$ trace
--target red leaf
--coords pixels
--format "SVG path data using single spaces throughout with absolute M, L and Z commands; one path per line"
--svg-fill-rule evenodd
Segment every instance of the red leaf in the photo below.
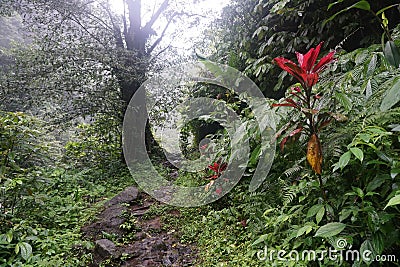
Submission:
M 287 101 L 287 102 L 292 104 L 296 106 L 297 106 L 297 104 L 293 99 L 287 98 L 284 100 Z
M 299 63 L 302 69 L 306 71 L 307 73 L 311 71 L 318 57 L 323 42 L 322 42 L 315 48 L 311 48 L 305 55 L 299 54 L 301 53 L 296 53 Z M 301 59 L 301 63 L 300 61 L 299 59 Z
M 303 130 L 303 127 L 299 127 L 299 128 L 291 132 L 289 135 L 291 137 L 299 133 Z
M 313 72 L 320 72 L 325 68 L 327 64 L 337 59 L 333 58 L 334 55 L 336 51 L 332 51 L 322 58 L 321 59 L 317 65 L 313 68 Z
M 290 60 L 280 57 L 275 58 L 274 60 L 279 67 L 286 71 L 294 77 L 299 80 L 304 87 L 309 88 L 313 86 L 317 83 L 319 78 L 319 74 L 325 67 L 329 63 L 335 60 L 333 57 L 336 51 L 331 52 L 325 56 L 315 65 L 317 59 L 321 49 L 323 42 L 322 42 L 315 48 L 311 48 L 306 54 L 302 54 L 296 51 L 297 60 L 299 64 L 298 66 Z
M 219 166 L 220 165 L 216 162 L 214 163 L 212 164 L 214 165 L 209 165 L 208 168 L 215 172 L 218 172 Z
M 283 138 L 280 144 L 281 153 L 282 151 L 283 153 L 285 143 L 288 141 L 288 135 L 287 137 Z

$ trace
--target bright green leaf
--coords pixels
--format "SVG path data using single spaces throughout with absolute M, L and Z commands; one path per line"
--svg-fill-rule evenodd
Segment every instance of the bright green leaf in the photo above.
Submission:
M 332 222 L 334 223 L 329 223 L 325 225 L 320 227 L 317 232 L 316 231 L 315 237 L 325 237 L 323 238 L 331 237 L 337 235 L 343 231 L 345 229 L 346 225 L 347 224 L 336 222 Z
M 356 158 L 360 160 L 362 163 L 364 156 L 363 151 L 360 149 L 356 147 L 352 147 L 351 149 L 350 147 L 350 151 L 354 154 Z
M 351 153 L 352 152 L 348 151 L 342 155 L 339 160 L 338 167 L 342 169 L 347 166 L 347 165 L 349 162 L 351 158 Z
M 353 190 L 357 195 L 358 196 L 361 198 L 365 197 L 364 196 L 364 194 L 361 188 L 356 187 L 352 187 Z
M 365 262 L 369 263 L 373 260 L 376 255 L 376 253 L 373 246 L 372 242 L 370 240 L 366 240 L 361 244 L 360 249 L 360 255 L 363 255 L 362 260 Z M 367 252 L 371 252 L 372 253 L 367 253 Z
M 263 242 L 268 238 L 268 234 L 263 234 L 265 235 L 262 235 L 252 244 L 253 246 Z
M 352 101 L 346 94 L 339 92 L 335 92 L 335 97 L 344 108 L 348 111 L 350 111 L 352 109 L 353 105 Z
M 317 204 L 313 206 L 308 210 L 307 214 L 307 218 L 315 216 L 320 209 L 324 207 L 323 206 L 322 204 Z
M 399 205 L 400 203 L 400 194 L 398 195 L 397 195 L 390 199 L 387 205 L 386 205 L 384 209 L 385 209 L 390 206 Z
M 370 10 L 370 6 L 369 2 L 368 2 L 364 0 L 360 1 L 356 3 L 348 9 L 352 8 L 356 8 L 368 11 Z
M 389 41 L 385 43 L 384 53 L 385 57 L 391 65 L 395 67 L 395 68 L 399 68 L 400 64 L 400 53 L 398 48 L 393 41 Z
M 31 245 L 25 242 L 23 242 L 19 243 L 19 244 L 21 256 L 24 260 L 27 260 L 32 254 L 32 249 Z
M 344 209 L 340 212 L 339 221 L 341 222 L 347 218 L 351 215 L 352 211 L 351 209 Z
M 312 227 L 311 225 L 307 225 L 302 227 L 297 231 L 297 233 L 296 238 L 305 234 L 307 234 L 312 231 Z
M 318 225 L 321 221 L 325 213 L 325 207 L 323 207 L 317 212 L 316 217 L 316 222 Z
M 381 111 L 385 111 L 389 109 L 394 106 L 394 105 L 400 101 L 400 78 L 393 86 L 392 88 L 387 91 L 386 95 L 383 100 L 381 104 L 380 109 Z

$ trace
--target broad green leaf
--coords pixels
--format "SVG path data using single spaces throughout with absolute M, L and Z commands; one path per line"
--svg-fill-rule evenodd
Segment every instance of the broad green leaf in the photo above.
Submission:
M 387 205 L 386 205 L 384 209 L 385 209 L 390 206 L 399 205 L 400 203 L 400 194 L 398 195 L 397 195 L 390 199 Z
M 331 237 L 337 235 L 343 231 L 345 229 L 346 225 L 347 224 L 336 222 L 332 222 L 334 223 L 329 223 L 325 225 L 320 227 L 317 232 L 316 231 L 315 237 L 325 237 L 323 238 Z
M 307 218 L 315 216 L 320 209 L 324 207 L 323 206 L 322 204 L 317 204 L 313 206 L 308 210 L 307 214 Z
M 364 194 L 361 188 L 356 187 L 352 187 L 353 190 L 357 195 L 358 196 L 361 198 L 365 197 L 364 196 Z
M 350 209 L 344 209 L 340 212 L 339 221 L 341 222 L 347 218 L 352 214 L 352 210 Z
M 385 244 L 384 240 L 384 236 L 381 232 L 377 232 L 372 235 L 372 244 L 374 248 L 374 252 L 375 250 L 377 254 L 382 254 L 383 251 L 385 246 L 384 244 Z
M 372 262 L 376 255 L 372 242 L 370 240 L 366 240 L 361 244 L 360 249 L 360 255 L 364 255 L 361 258 L 363 261 L 368 263 Z
M 380 108 L 381 111 L 387 111 L 400 101 L 400 78 L 393 86 L 392 88 L 387 91 L 386 95 L 382 101 Z
M 371 135 L 364 133 L 358 135 L 360 139 L 366 143 L 370 143 L 369 142 L 371 138 Z
M 24 260 L 27 260 L 32 254 L 32 249 L 31 245 L 25 242 L 23 242 L 19 243 L 19 244 L 21 256 Z
M 385 57 L 390 64 L 396 68 L 399 68 L 400 64 L 400 54 L 399 49 L 395 44 L 393 41 L 387 41 L 385 45 L 384 52 Z
M 249 160 L 249 164 L 254 165 L 256 165 L 257 162 L 260 154 L 261 149 L 261 145 L 258 145 L 253 151 L 251 155 Z
M 312 231 L 312 227 L 311 225 L 307 225 L 302 227 L 297 231 L 296 238 L 305 234 L 307 234 Z
M 325 207 L 323 207 L 317 212 L 316 217 L 316 222 L 318 225 L 321 221 L 325 213 Z
M 370 6 L 369 2 L 368 2 L 364 0 L 360 1 L 356 3 L 348 9 L 352 8 L 356 8 L 368 11 L 370 10 Z
M 347 165 L 349 162 L 351 158 L 351 153 L 352 152 L 348 151 L 342 155 L 339 160 L 338 167 L 342 169 L 347 166 Z
M 11 243 L 11 242 L 13 239 L 13 233 L 14 232 L 10 231 L 4 236 L 6 237 L 6 241 L 9 243 Z
M 360 149 L 356 147 L 352 147 L 351 149 L 350 147 L 350 151 L 354 154 L 356 158 L 360 160 L 362 163 L 364 156 L 363 151 Z
M 390 174 L 392 179 L 394 179 L 400 172 L 400 168 L 393 168 L 392 170 L 391 168 L 391 173 Z
M 378 59 L 376 54 L 375 54 L 372 56 L 367 68 L 367 73 L 366 73 L 368 77 L 373 75 L 377 65 L 377 59 Z
M 366 188 L 367 193 L 368 192 L 371 192 L 378 188 L 387 180 L 388 176 L 382 175 L 376 177 L 370 182 L 369 182 Z

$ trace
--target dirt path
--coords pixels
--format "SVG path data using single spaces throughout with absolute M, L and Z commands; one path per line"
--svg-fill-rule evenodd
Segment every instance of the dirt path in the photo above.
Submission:
M 104 209 L 92 223 L 82 228 L 85 238 L 94 241 L 96 246 L 93 252 L 93 264 L 90 266 L 121 266 L 125 267 L 132 266 L 140 267 L 153 266 L 194 266 L 194 262 L 196 258 L 196 250 L 192 245 L 180 244 L 177 229 L 166 229 L 163 223 L 162 216 L 152 215 L 149 211 L 151 207 L 160 203 L 143 193 L 139 193 L 135 187 L 129 187 L 104 204 Z M 180 214 L 178 210 L 173 210 L 168 213 L 174 217 L 179 218 Z

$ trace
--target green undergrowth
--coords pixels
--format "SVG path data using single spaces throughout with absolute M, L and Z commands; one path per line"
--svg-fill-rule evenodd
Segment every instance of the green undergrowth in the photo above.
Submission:
M 1 262 L 0 266 L 86 266 L 91 260 L 90 250 L 94 247 L 93 243 L 82 238 L 81 227 L 93 220 L 105 201 L 133 183 L 131 175 L 108 177 L 104 178 L 90 170 L 71 170 L 60 168 L 39 170 L 45 180 L 32 195 L 24 196 L 23 205 L 21 211 L 17 210 L 5 220 L 1 222 L 6 225 L 2 227 L 0 248 L 1 258 L 8 259 Z
M 20 112 L 15 113 L 5 112 L 0 112 L 0 246 L 0 266 L 87 266 L 91 261 L 90 249 L 95 245 L 82 238 L 81 227 L 93 220 L 105 201 L 128 186 L 134 184 L 134 180 L 125 166 L 109 156 L 110 147 L 95 147 L 92 132 L 86 131 L 86 136 L 93 138 L 89 142 L 83 138 L 73 146 L 66 146 L 68 158 L 62 156 L 61 151 L 64 149 L 54 137 L 54 133 L 48 130 L 44 122 Z M 90 164 L 76 164 L 77 161 L 89 163 L 87 154 L 72 153 L 91 144 Z M 102 156 L 112 160 L 106 161 L 97 160 Z M 81 136 L 85 134 L 82 130 Z

